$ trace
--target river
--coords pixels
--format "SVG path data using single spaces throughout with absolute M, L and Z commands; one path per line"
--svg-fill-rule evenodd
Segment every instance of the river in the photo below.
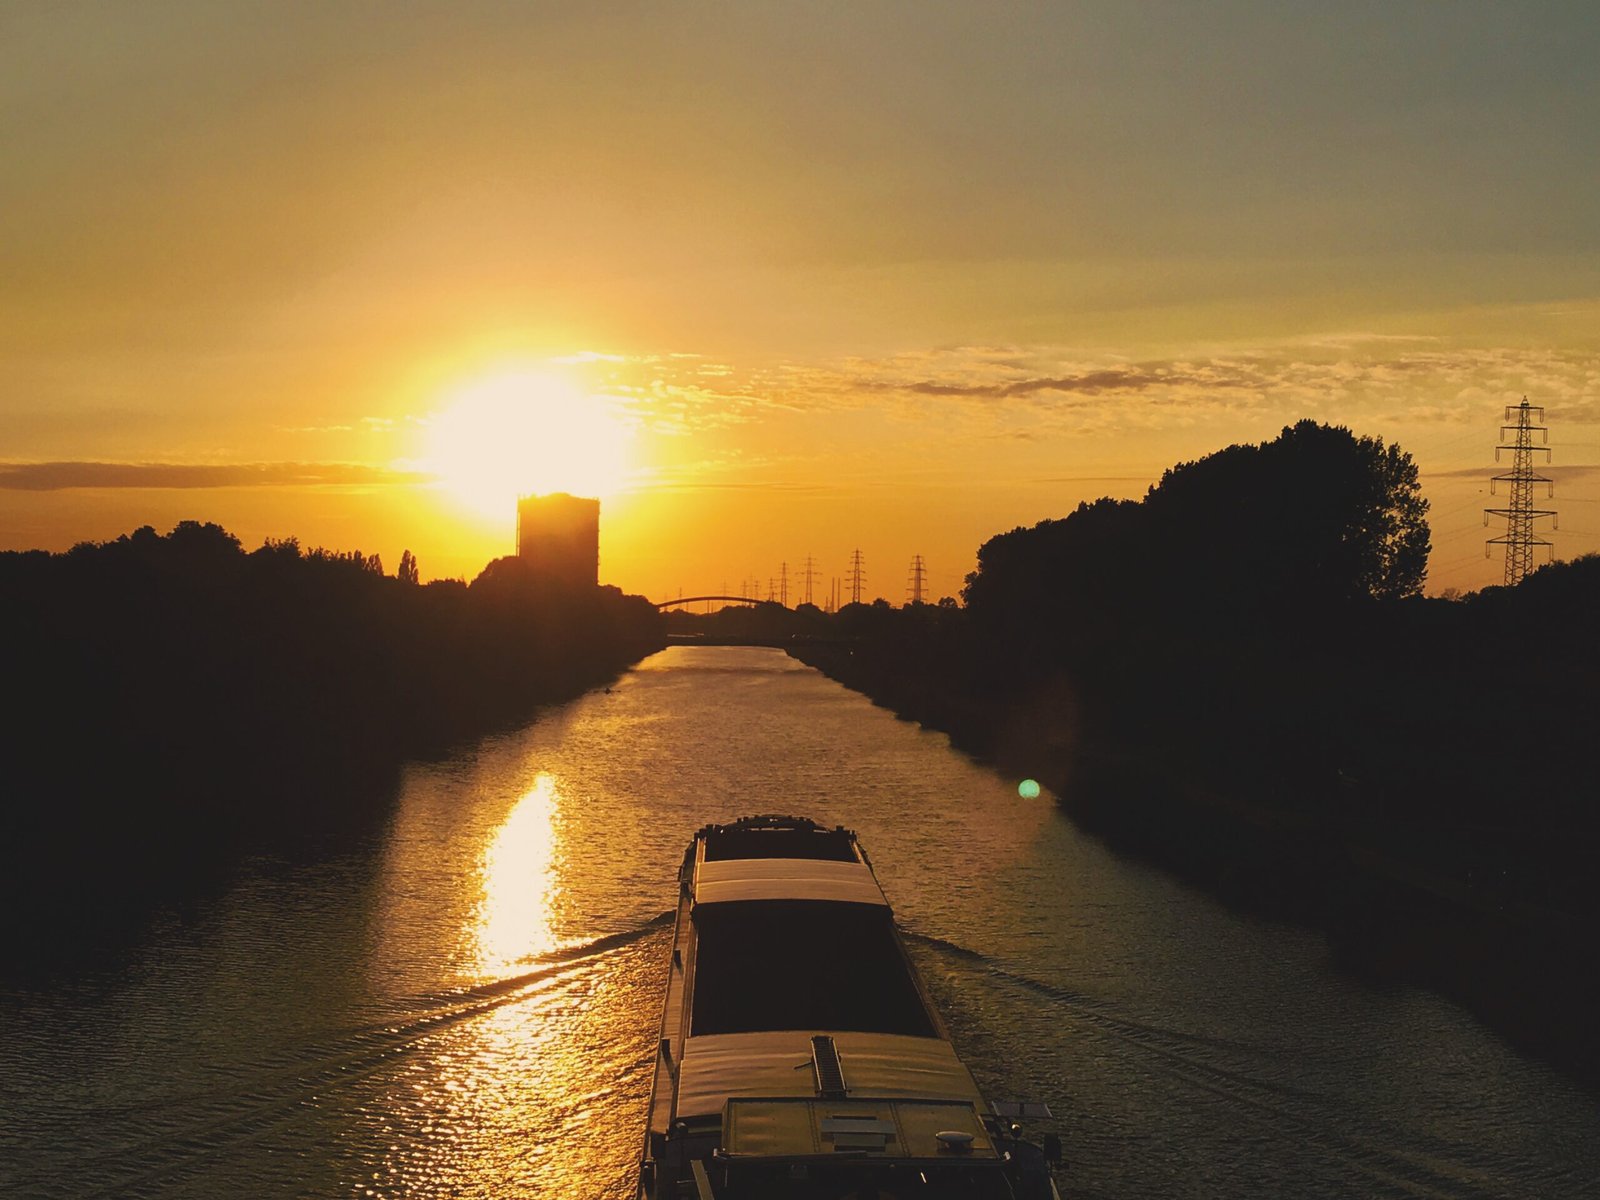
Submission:
M 797 813 L 857 829 L 967 1062 L 991 1096 L 1049 1102 L 1070 1161 L 1060 1178 L 1069 1197 L 1593 1197 L 1600 1177 L 1600 1107 L 1553 1071 L 1510 1050 L 1457 1008 L 1423 991 L 1378 986 L 1340 973 L 1318 935 L 1237 912 L 1079 832 L 1046 795 L 1024 800 L 1008 780 L 773 649 L 669 648 L 617 682 L 442 761 L 408 767 L 388 822 L 362 847 L 308 861 L 253 859 L 227 888 L 191 911 L 155 921 L 132 947 L 85 952 L 72 968 L 7 982 L 0 1004 L 0 1195 L 24 1197 L 630 1197 L 639 1150 L 680 855 L 699 824 L 753 812 Z

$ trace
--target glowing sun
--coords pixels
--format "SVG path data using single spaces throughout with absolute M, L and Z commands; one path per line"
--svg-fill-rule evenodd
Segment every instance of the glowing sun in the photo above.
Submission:
M 630 430 L 608 399 L 587 394 L 570 380 L 541 370 L 503 370 L 470 382 L 447 395 L 443 409 L 428 418 L 423 465 L 458 502 L 485 516 L 509 518 L 519 495 L 563 491 L 590 497 L 606 497 L 619 489 L 626 477 Z

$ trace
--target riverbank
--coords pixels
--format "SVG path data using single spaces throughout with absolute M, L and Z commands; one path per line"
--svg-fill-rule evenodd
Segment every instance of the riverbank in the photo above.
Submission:
M 1536 857 L 1467 831 L 1373 820 L 1383 805 L 1355 777 L 1309 767 L 1296 779 L 1290 763 L 1200 755 L 1163 720 L 1130 721 L 1115 702 L 1063 675 L 1009 694 L 982 687 L 968 657 L 926 628 L 920 637 L 868 639 L 851 645 L 796 644 L 789 653 L 903 718 L 950 735 L 953 744 L 1016 778 L 1034 777 L 1049 787 L 1076 822 L 1120 852 L 1155 863 L 1239 909 L 1317 929 L 1341 965 L 1380 984 L 1426 987 L 1459 1003 L 1512 1044 L 1551 1063 L 1592 1091 L 1600 1090 L 1600 1037 L 1592 1018 L 1600 959 L 1593 946 L 1591 917 L 1569 879 L 1543 878 Z
M 299 845 L 351 837 L 384 818 L 401 765 L 526 720 L 538 709 L 601 685 L 665 643 L 661 621 L 649 602 L 611 588 L 565 589 L 546 585 L 514 559 L 499 560 L 470 584 L 385 575 L 376 556 L 303 550 L 290 540 L 248 552 L 219 527 L 185 523 L 164 536 L 148 530 L 60 555 L 0 555 L 0 617 L 14 640 L 7 681 L 19 709 L 0 731 L 0 753 L 7 765 L 0 894 L 9 911 L 110 920 L 109 899 L 178 892 L 253 850 L 294 853 Z

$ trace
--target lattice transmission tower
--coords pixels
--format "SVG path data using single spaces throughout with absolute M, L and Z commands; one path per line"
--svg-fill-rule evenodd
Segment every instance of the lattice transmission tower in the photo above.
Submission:
M 850 567 L 850 581 L 851 603 L 859 605 L 862 601 L 862 592 L 865 579 L 864 559 L 861 551 L 858 547 L 852 552 Z
M 1490 516 L 1506 518 L 1506 533 L 1486 542 L 1486 557 L 1494 545 L 1506 546 L 1504 581 L 1507 586 L 1516 586 L 1533 568 L 1534 547 L 1544 547 L 1553 559 L 1553 544 L 1535 533 L 1535 521 L 1550 516 L 1554 528 L 1556 511 L 1534 508 L 1534 486 L 1545 483 L 1548 496 L 1553 496 L 1553 480 L 1534 470 L 1534 454 L 1542 452 L 1549 458 L 1551 451 L 1547 445 L 1534 445 L 1534 434 L 1539 434 L 1541 443 L 1549 440 L 1543 406 L 1530 406 L 1525 396 L 1520 405 L 1505 407 L 1505 422 L 1500 429 L 1501 444 L 1496 446 L 1496 462 L 1500 461 L 1502 451 L 1512 451 L 1511 469 L 1491 478 L 1491 494 L 1495 494 L 1495 485 L 1502 482 L 1509 484 L 1508 506 L 1504 508 L 1486 508 L 1484 522 L 1487 526 Z
M 916 554 L 913 559 L 909 570 L 908 587 L 909 603 L 914 604 L 920 604 L 924 602 L 923 598 L 927 571 L 924 559 L 921 554 Z
M 806 558 L 803 574 L 804 584 L 804 603 L 808 605 L 813 604 L 813 581 L 817 574 L 814 568 L 814 558 L 808 554 Z

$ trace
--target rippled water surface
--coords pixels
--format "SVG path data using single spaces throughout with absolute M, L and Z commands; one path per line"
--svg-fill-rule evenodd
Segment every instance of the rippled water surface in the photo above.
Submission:
M 1600 1115 L 1593 1100 L 1504 1047 L 1451 1005 L 1418 991 L 1379 989 L 1337 974 L 1317 936 L 1234 914 L 1158 872 L 1118 858 L 1073 827 L 1046 797 L 1020 800 L 1014 785 L 774 650 L 677 647 L 649 660 L 617 683 L 444 762 L 409 769 L 391 821 L 361 851 L 311 865 L 261 861 L 199 913 L 158 922 L 138 946 L 0 996 L 0 1194 L 33 1197 L 298 1196 L 627 1197 L 634 1185 L 678 859 L 699 824 L 756 811 L 794 812 L 857 828 L 967 1061 L 991 1095 L 1049 1101 L 1072 1164 L 1061 1177 L 1067 1194 L 1092 1197 L 1578 1197 L 1598 1194 Z

